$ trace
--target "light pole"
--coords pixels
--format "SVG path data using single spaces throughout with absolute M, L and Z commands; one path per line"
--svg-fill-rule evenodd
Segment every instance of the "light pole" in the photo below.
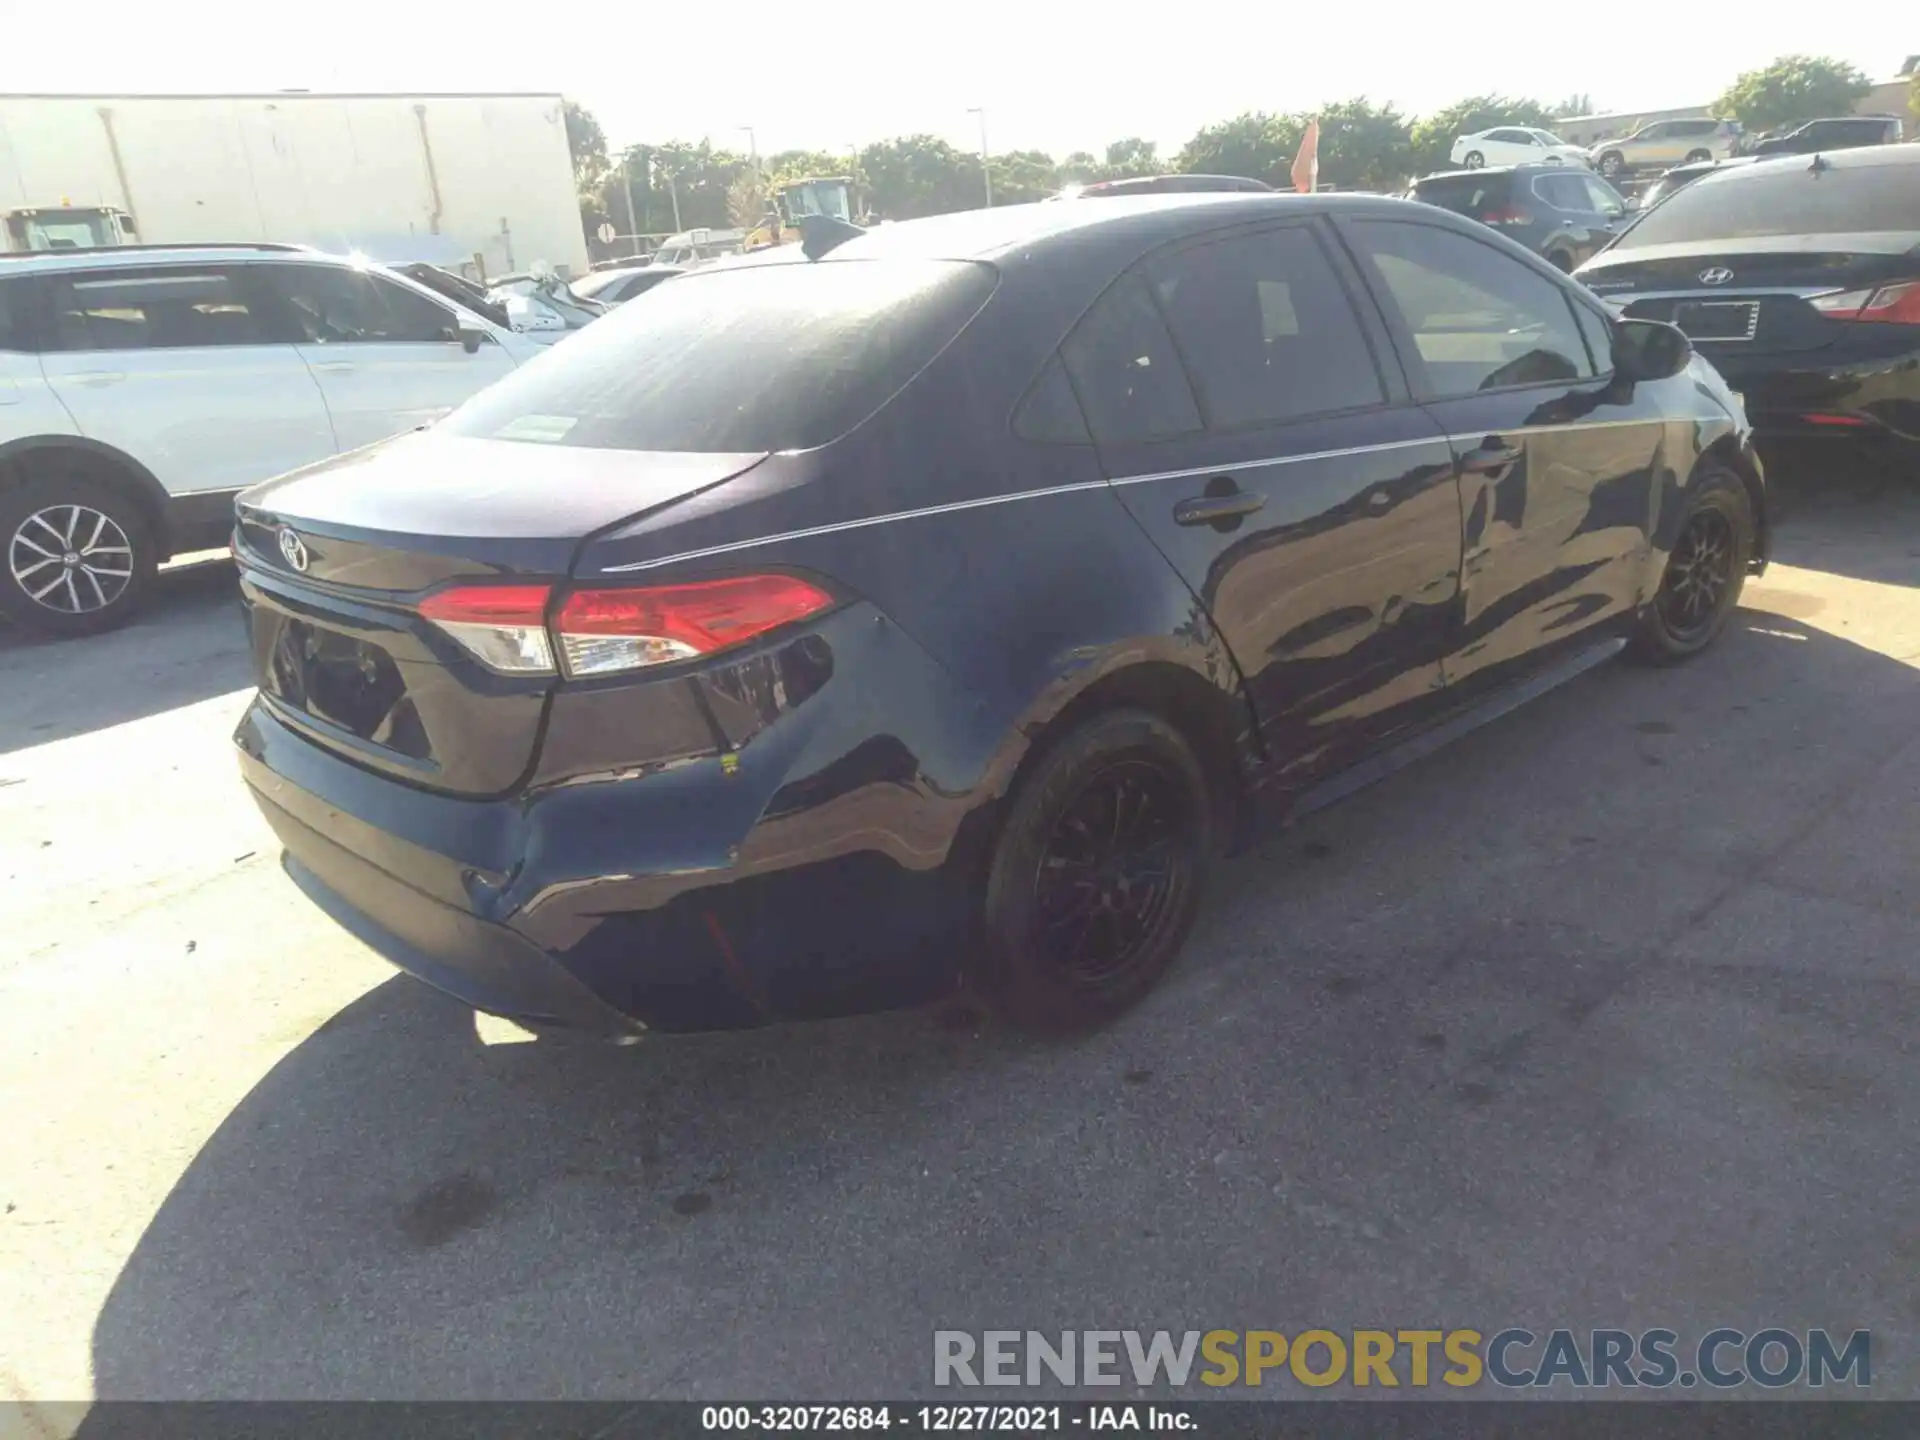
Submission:
M 968 113 L 979 117 L 980 135 L 980 148 L 986 207 L 990 209 L 993 203 L 985 113 L 984 107 L 969 107 Z

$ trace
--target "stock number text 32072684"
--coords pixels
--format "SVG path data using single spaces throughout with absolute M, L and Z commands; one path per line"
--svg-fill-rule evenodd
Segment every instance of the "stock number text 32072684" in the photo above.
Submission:
M 702 1430 L 756 1433 L 773 1432 L 849 1432 L 899 1429 L 928 1433 L 1024 1433 L 1061 1430 L 1064 1421 L 1059 1406 L 953 1405 L 846 1405 L 727 1405 L 702 1407 Z

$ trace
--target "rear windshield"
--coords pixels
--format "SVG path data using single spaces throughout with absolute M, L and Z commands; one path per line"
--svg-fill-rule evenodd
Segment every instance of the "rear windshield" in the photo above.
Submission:
M 1860 166 L 1813 171 L 1805 161 L 1764 159 L 1723 180 L 1704 180 L 1686 186 L 1650 212 L 1612 247 L 1618 252 L 1653 245 L 1808 234 L 1920 230 L 1920 166 Z
M 687 276 L 650 294 L 647 304 L 621 307 L 462 406 L 443 423 L 454 435 L 593 448 L 718 453 L 812 448 L 838 438 L 877 410 L 954 338 L 991 295 L 997 277 L 989 266 L 959 261 L 849 261 L 740 267 Z
M 1490 175 L 1470 173 L 1428 178 L 1417 182 L 1413 193 L 1415 199 L 1473 218 L 1479 219 L 1506 205 L 1511 189 L 1511 173 L 1500 172 Z

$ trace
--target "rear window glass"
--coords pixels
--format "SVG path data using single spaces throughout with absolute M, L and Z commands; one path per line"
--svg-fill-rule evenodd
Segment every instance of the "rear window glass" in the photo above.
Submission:
M 1414 199 L 1478 220 L 1507 204 L 1511 190 L 1511 176 L 1505 172 L 1493 175 L 1463 174 L 1420 180 L 1414 188 Z
M 595 448 L 695 452 L 735 452 L 813 448 L 843 435 L 882 406 L 960 332 L 991 294 L 997 277 L 990 267 L 966 261 L 848 261 L 744 267 L 688 276 L 649 295 L 647 304 L 621 307 L 465 404 L 443 423 L 455 435 Z
M 1920 166 L 1862 166 L 1812 171 L 1806 161 L 1763 160 L 1723 180 L 1702 180 L 1675 192 L 1616 242 L 1616 251 L 1666 244 L 1806 234 L 1920 230 Z

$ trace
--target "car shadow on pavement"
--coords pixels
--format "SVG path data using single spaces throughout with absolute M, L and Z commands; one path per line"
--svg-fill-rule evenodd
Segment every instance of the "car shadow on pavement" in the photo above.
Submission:
M 125 628 L 92 637 L 57 639 L 34 636 L 0 622 L 0 754 L 132 721 L 251 685 L 249 645 L 238 609 L 235 573 L 231 561 L 223 554 L 172 565 L 158 573 L 146 611 Z
M 1906 1198 L 1920 1182 L 1920 1153 L 1886 1140 L 1917 1127 L 1909 1038 L 1920 1020 L 1903 883 L 1915 855 L 1916 669 L 1788 618 L 1754 609 L 1700 662 L 1662 673 L 1608 665 L 1226 865 L 1188 954 L 1160 992 L 1109 1031 L 1072 1043 L 1037 1044 L 961 1008 L 605 1048 L 589 1042 L 485 1043 L 467 1011 L 406 978 L 384 983 L 323 1023 L 267 1073 L 191 1159 L 119 1274 L 93 1330 L 93 1374 L 100 1398 L 788 1398 L 929 1394 L 933 1328 L 1406 1324 L 1444 1313 L 1535 1324 L 1892 1323 L 1911 1305 L 1902 1266 L 1861 1265 L 1860 1256 L 1915 1243 Z M 112 1434 L 107 1409 L 82 1434 Z
M 1907 459 L 1904 473 L 1897 458 L 1863 462 L 1844 448 L 1807 446 L 1767 456 L 1770 499 L 1776 522 L 1774 559 L 1785 564 L 1881 583 L 1920 586 L 1920 459 Z

